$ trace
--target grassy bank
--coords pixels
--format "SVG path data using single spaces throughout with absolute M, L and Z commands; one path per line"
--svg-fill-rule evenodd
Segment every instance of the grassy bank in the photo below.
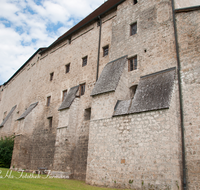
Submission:
M 35 175 L 28 173 L 20 173 L 12 171 L 9 170 L 4 168 L 0 168 L 0 189 L 3 190 L 36 190 L 34 189 L 41 190 L 59 190 L 87 190 L 113 190 L 115 189 L 107 188 L 103 188 L 90 186 L 85 184 L 83 181 L 71 180 L 64 179 L 48 178 L 47 179 L 45 175 Z

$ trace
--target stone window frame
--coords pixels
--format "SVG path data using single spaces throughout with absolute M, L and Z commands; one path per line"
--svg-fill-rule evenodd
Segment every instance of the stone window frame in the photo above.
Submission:
M 91 119 L 91 107 L 84 110 L 84 120 L 87 121 Z
M 54 72 L 51 72 L 50 75 L 50 81 L 52 81 L 53 80 Z
M 137 34 L 138 29 L 137 25 L 137 21 L 130 24 L 130 36 L 133 36 Z M 134 31 L 133 31 L 135 26 L 136 26 L 136 30 Z
M 68 90 L 66 89 L 67 90 L 63 90 L 62 93 L 62 103 L 67 95 Z
M 66 74 L 70 72 L 70 63 L 69 63 L 65 65 L 65 72 Z
M 128 71 L 130 72 L 138 69 L 138 64 L 137 55 L 134 56 L 129 58 L 128 61 Z
M 86 66 L 88 61 L 88 56 L 86 56 L 82 58 L 82 67 Z
M 51 102 L 51 96 L 48 96 L 47 99 L 47 104 L 46 102 L 47 107 L 49 107 Z
M 103 57 L 107 56 L 109 53 L 109 45 L 107 45 L 103 47 Z
M 83 96 L 85 93 L 86 83 L 83 83 L 79 85 L 79 96 Z

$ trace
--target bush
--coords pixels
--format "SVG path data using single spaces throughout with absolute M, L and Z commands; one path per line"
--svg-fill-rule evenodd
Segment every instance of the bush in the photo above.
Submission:
M 6 137 L 2 138 L 1 136 L 0 143 L 0 167 L 10 168 L 11 161 L 12 157 L 12 155 L 14 144 L 14 136 L 9 136 L 11 137 Z

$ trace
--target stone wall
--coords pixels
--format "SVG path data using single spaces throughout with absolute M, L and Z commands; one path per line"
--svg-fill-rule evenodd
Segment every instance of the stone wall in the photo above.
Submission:
M 200 43 L 200 25 L 199 21 L 200 15 L 200 10 L 186 13 L 180 13 L 176 15 L 177 21 L 178 34 L 178 38 L 180 50 L 181 72 L 182 85 L 183 91 L 183 107 L 184 117 L 185 135 L 186 157 L 186 162 L 188 185 L 189 189 L 193 190 L 199 189 L 200 185 L 200 123 L 200 101 L 199 97 L 200 91 L 200 49 L 199 45 Z

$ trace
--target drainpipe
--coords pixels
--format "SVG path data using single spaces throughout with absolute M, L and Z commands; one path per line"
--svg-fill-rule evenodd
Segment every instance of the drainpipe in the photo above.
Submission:
M 183 176 L 183 189 L 186 190 L 187 190 L 187 185 L 186 168 L 185 149 L 185 145 L 184 128 L 184 123 L 183 106 L 182 88 L 181 81 L 181 76 L 180 69 L 181 71 L 180 57 L 178 41 L 178 38 L 177 27 L 175 15 L 174 0 L 171 0 L 172 6 L 173 19 L 174 29 L 175 40 L 176 50 L 177 61 L 178 73 L 178 80 L 179 94 L 180 112 L 181 129 L 182 143 L 182 158 Z
M 100 26 L 99 31 L 99 36 L 98 51 L 97 66 L 96 81 L 98 80 L 99 68 L 100 55 L 100 51 L 101 39 L 101 35 L 102 25 L 102 21 L 100 16 L 98 16 L 99 20 L 99 28 Z

